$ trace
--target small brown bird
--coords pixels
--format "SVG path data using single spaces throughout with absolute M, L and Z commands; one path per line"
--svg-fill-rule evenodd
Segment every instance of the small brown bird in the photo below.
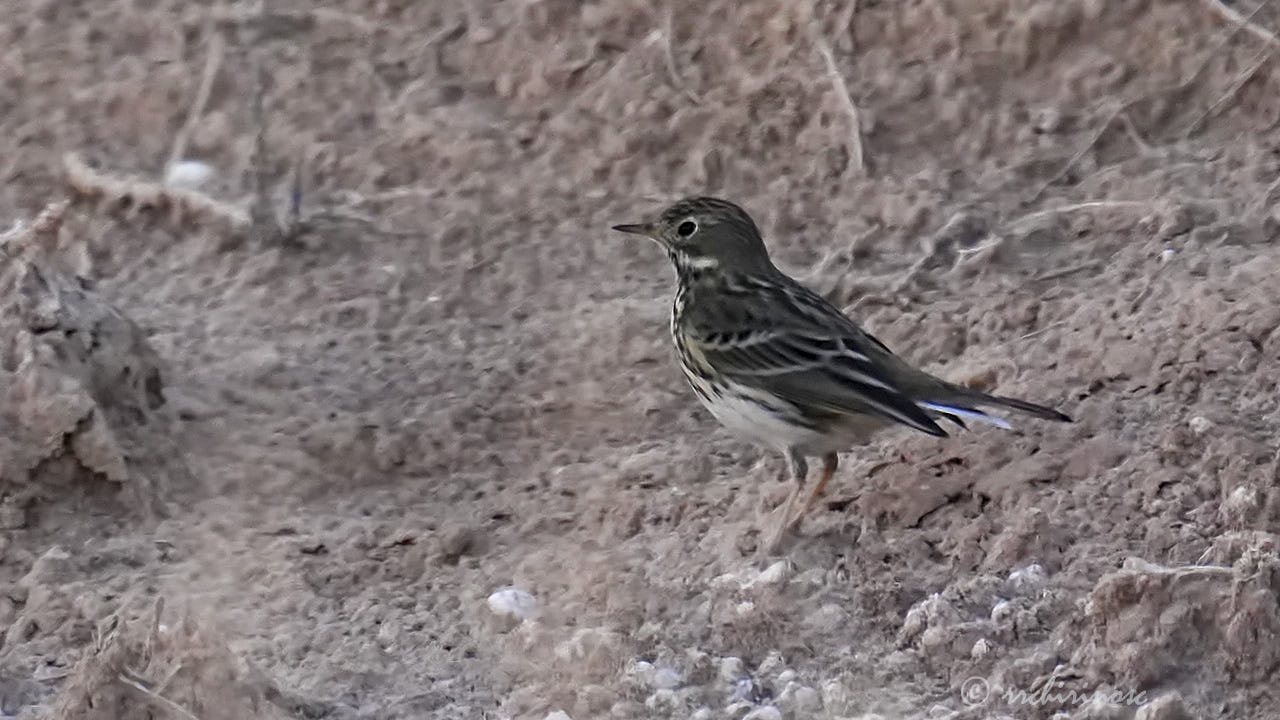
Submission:
M 812 508 L 837 468 L 839 453 L 865 443 L 877 431 L 896 422 L 934 436 L 947 436 L 936 420 L 945 419 L 964 429 L 968 420 L 1010 429 L 1009 422 L 980 408 L 984 406 L 1007 408 L 1048 420 L 1071 422 L 1063 412 L 1018 399 L 993 395 L 944 381 L 906 363 L 826 300 L 778 270 L 771 261 L 757 225 L 742 208 L 724 199 L 697 197 L 676 202 L 650 223 L 615 225 L 613 230 L 647 236 L 665 248 L 675 267 L 678 283 L 669 327 L 684 375 L 709 412 L 733 432 L 783 453 L 795 484 L 783 509 L 781 521 L 767 543 L 770 548 Z M 823 473 L 797 513 L 791 513 L 808 475 L 806 457 L 823 457 Z

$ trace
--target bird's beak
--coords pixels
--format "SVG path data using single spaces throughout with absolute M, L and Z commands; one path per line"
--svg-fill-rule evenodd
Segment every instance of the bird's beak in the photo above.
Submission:
M 651 223 L 643 223 L 641 224 L 623 224 L 612 226 L 613 230 L 625 233 L 644 235 L 653 238 L 653 227 Z

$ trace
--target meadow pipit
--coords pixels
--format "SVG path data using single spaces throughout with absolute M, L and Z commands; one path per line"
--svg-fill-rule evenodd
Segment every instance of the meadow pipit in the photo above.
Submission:
M 966 420 L 1011 428 L 1003 418 L 983 412 L 982 405 L 1008 408 L 1049 420 L 1070 422 L 1071 418 L 1057 410 L 1017 399 L 992 395 L 942 380 L 909 365 L 826 300 L 775 268 L 756 225 L 741 207 L 719 198 L 701 197 L 678 201 L 651 222 L 613 226 L 615 230 L 648 236 L 664 248 L 675 266 L 678 283 L 669 327 L 684 375 L 706 408 L 731 431 L 783 453 L 795 483 L 767 545 L 772 548 L 788 528 L 796 527 L 820 496 L 837 467 L 838 453 L 864 443 L 878 430 L 895 422 L 938 437 L 947 434 L 936 421 L 943 418 L 964 429 Z M 808 476 L 806 457 L 823 457 L 823 473 L 797 513 L 791 512 Z

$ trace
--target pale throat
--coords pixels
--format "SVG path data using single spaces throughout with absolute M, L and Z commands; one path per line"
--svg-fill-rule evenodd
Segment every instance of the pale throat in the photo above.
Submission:
M 668 252 L 672 261 L 679 270 L 683 272 L 702 272 L 710 270 L 717 270 L 720 266 L 720 262 L 716 258 L 709 256 L 695 256 L 679 251 L 673 251 Z

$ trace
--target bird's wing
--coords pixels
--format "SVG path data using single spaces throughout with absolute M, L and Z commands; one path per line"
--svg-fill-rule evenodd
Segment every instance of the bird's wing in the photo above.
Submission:
M 710 366 L 731 379 L 756 386 L 817 414 L 862 414 L 879 416 L 937 436 L 947 435 L 900 381 L 914 371 L 882 344 L 817 295 L 797 284 L 746 278 L 703 289 L 682 315 L 682 329 L 690 346 Z

